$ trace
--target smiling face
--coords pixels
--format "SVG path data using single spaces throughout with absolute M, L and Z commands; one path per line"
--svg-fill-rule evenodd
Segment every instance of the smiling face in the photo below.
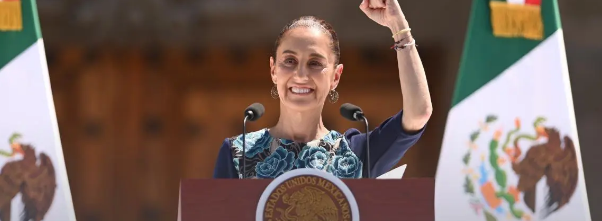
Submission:
M 334 43 L 330 33 L 321 26 L 298 26 L 288 30 L 283 35 L 275 52 L 276 58 L 270 57 L 271 74 L 272 80 L 277 86 L 278 93 L 281 101 L 284 106 L 295 110 L 303 110 L 312 109 L 323 105 L 330 91 L 336 88 L 339 82 L 342 72 L 343 66 L 338 63 L 338 56 L 335 51 L 338 50 L 338 41 L 336 50 L 333 50 Z

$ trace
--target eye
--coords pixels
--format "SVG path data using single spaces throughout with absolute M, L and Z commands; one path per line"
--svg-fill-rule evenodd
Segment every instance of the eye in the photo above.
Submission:
M 324 66 L 321 62 L 317 61 L 310 61 L 309 64 L 309 66 L 319 68 L 325 67 Z
M 283 62 L 285 65 L 295 65 L 297 61 L 293 58 L 285 58 Z

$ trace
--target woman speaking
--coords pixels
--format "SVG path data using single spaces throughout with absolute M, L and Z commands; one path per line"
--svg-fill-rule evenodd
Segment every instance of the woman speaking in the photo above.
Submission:
M 288 171 L 300 168 L 312 168 L 328 172 L 339 178 L 361 178 L 367 175 L 366 167 L 361 159 L 365 159 L 366 140 L 369 135 L 370 147 L 370 173 L 373 178 L 386 172 L 396 165 L 407 150 L 421 137 L 432 110 L 431 101 L 425 74 L 410 27 L 401 9 L 397 0 L 364 0 L 359 7 L 371 20 L 390 29 L 392 33 L 392 50 L 397 53 L 399 73 L 404 110 L 397 113 L 383 122 L 375 129 L 366 134 L 352 128 L 343 133 L 328 129 L 323 125 L 321 113 L 326 100 L 334 103 L 339 98 L 336 90 L 343 72 L 343 66 L 340 62 L 340 51 L 338 37 L 331 25 L 324 21 L 310 16 L 295 19 L 284 27 L 276 40 L 273 55 L 270 59 L 270 74 L 274 85 L 271 92 L 272 96 L 280 101 L 280 116 L 275 126 L 246 134 L 246 151 L 243 158 L 242 135 L 225 139 L 219 152 L 213 178 L 275 178 Z M 246 169 L 239 168 L 244 158 Z M 243 177 L 242 171 L 246 171 Z

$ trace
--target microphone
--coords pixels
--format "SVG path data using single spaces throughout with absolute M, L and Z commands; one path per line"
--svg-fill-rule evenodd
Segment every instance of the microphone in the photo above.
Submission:
M 243 166 L 242 179 L 244 179 L 246 174 L 246 136 L 246 125 L 247 121 L 255 121 L 260 118 L 264 114 L 265 110 L 264 106 L 260 103 L 253 103 L 245 109 L 244 115 L 245 115 L 243 122 L 243 131 L 242 135 L 243 145 L 242 160 Z M 239 164 L 239 173 L 240 171 L 240 162 Z
M 371 174 L 370 176 L 371 170 L 370 158 L 369 137 L 369 126 L 368 121 L 360 107 L 357 106 L 349 103 L 346 103 L 340 106 L 340 114 L 345 118 L 351 121 L 362 121 L 365 123 L 366 133 L 366 162 L 365 160 L 367 167 L 367 177 L 371 179 Z
M 250 121 L 254 121 L 258 119 L 264 114 L 265 110 L 264 106 L 260 103 L 254 103 L 245 109 L 245 117 Z

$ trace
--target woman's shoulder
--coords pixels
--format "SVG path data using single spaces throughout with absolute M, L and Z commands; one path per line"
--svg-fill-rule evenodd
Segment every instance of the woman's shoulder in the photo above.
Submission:
M 370 134 L 375 133 L 379 138 L 383 137 L 394 138 L 420 138 L 424 131 L 425 131 L 426 125 L 418 131 L 406 131 L 402 126 L 402 121 L 403 111 L 400 111 L 386 119 L 374 128 L 368 132 Z M 366 135 L 366 131 L 355 128 L 349 128 L 344 132 L 344 136 L 349 139 L 357 135 L 362 135 L 358 137 L 362 137 Z
M 248 132 L 244 134 L 245 140 L 245 144 L 247 147 L 254 146 L 261 143 L 268 144 L 267 140 L 268 141 L 271 140 L 271 136 L 269 135 L 268 130 L 266 128 L 255 131 Z M 222 145 L 222 148 L 231 148 L 242 149 L 243 142 L 243 134 L 240 134 L 225 138 Z

